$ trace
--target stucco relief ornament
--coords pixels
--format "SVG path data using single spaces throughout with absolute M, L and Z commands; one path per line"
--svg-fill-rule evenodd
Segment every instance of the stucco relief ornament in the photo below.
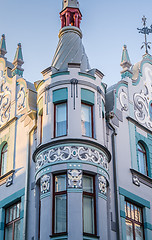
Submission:
M 138 177 L 135 175 L 133 175 L 132 180 L 135 185 L 139 187 L 140 186 L 140 182 Z
M 17 109 L 20 110 L 25 107 L 24 102 L 25 104 L 25 92 L 24 87 L 21 87 L 17 95 Z
M 73 170 L 68 170 L 68 187 L 71 188 L 82 188 L 82 170 L 79 170 L 75 169 Z
M 105 154 L 89 147 L 79 146 L 61 146 L 63 147 L 58 147 L 47 150 L 36 157 L 36 170 L 49 163 L 53 164 L 51 163 L 66 161 L 74 159 L 79 160 L 85 162 L 91 162 L 97 164 L 98 164 L 104 168 L 104 169 L 108 170 L 108 160 Z
M 134 96 L 135 115 L 136 119 L 142 124 L 147 124 L 145 125 L 149 128 L 152 128 L 152 94 L 151 96 L 152 90 L 152 72 L 150 68 L 148 67 L 146 67 L 145 70 L 145 75 L 144 88 L 140 93 L 135 93 Z
M 50 176 L 46 174 L 41 178 L 41 194 L 42 194 L 46 193 L 50 191 Z
M 99 187 L 99 192 L 103 194 L 106 194 L 107 190 L 106 185 L 106 180 L 104 176 L 100 176 L 98 177 Z
M 6 85 L 6 78 L 3 73 L 3 71 L 0 71 L 0 126 L 4 124 L 9 120 L 10 116 L 11 100 L 11 92 L 7 86 Z
M 128 110 L 128 97 L 126 92 L 124 92 L 123 88 L 119 95 L 119 101 L 121 105 L 122 109 L 121 107 L 122 112 L 123 110 L 126 111 Z

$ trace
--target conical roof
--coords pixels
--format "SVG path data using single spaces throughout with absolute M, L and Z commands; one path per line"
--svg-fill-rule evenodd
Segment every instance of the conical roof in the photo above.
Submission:
M 57 48 L 51 66 L 55 68 L 59 71 L 67 71 L 68 69 L 68 64 L 72 63 L 76 63 L 80 64 L 80 67 L 81 71 L 86 71 L 90 69 L 90 67 L 87 55 L 86 55 L 84 47 L 82 43 L 82 33 L 80 29 L 76 27 L 72 26 L 68 26 L 61 29 L 59 33 L 59 40 Z

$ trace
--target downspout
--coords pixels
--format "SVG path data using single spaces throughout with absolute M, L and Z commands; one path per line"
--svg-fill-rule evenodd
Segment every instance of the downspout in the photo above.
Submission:
M 112 148 L 113 164 L 113 168 L 114 184 L 114 192 L 115 208 L 116 222 L 116 226 L 117 240 L 121 240 L 120 233 L 120 221 L 119 214 L 120 216 L 119 207 L 119 192 L 118 188 L 117 171 L 116 154 L 116 147 L 115 136 L 117 135 L 116 130 L 112 125 L 113 124 L 109 123 L 109 119 L 108 118 L 108 122 L 107 124 L 109 128 L 113 132 L 111 136 Z
M 24 208 L 24 218 L 23 235 L 23 240 L 28 240 L 27 237 L 27 220 L 28 204 L 28 197 L 29 185 L 29 181 L 30 165 L 30 138 L 32 131 L 36 128 L 36 124 L 34 120 L 34 123 L 31 129 L 28 131 L 27 136 L 27 154 L 26 165 L 26 169 L 25 186 L 25 191 Z

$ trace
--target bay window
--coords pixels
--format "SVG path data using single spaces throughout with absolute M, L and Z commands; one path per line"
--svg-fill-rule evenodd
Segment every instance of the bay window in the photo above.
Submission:
M 95 235 L 96 233 L 96 219 L 95 200 L 95 181 L 94 177 L 90 175 L 85 175 L 84 173 L 83 178 L 83 232 L 87 234 L 90 234 Z
M 53 193 L 54 191 L 53 198 L 53 234 L 64 233 L 68 232 L 67 231 L 67 201 L 66 178 L 66 174 L 61 174 L 59 175 L 55 175 L 54 178 Z
M 63 103 L 59 103 L 54 105 L 54 119 L 55 117 L 54 122 L 54 129 L 55 137 L 65 136 L 67 133 L 67 103 L 65 102 Z
M 7 169 L 7 159 L 8 145 L 6 142 L 2 149 L 1 154 L 0 169 L 0 176 L 4 175 L 6 173 Z
M 126 201 L 125 211 L 126 215 L 126 240 L 144 240 L 143 222 L 142 209 L 140 207 Z
M 85 136 L 90 137 L 94 137 L 93 134 L 93 106 L 88 104 L 82 103 L 81 104 L 81 121 L 82 135 Z
M 20 238 L 20 211 L 21 203 L 19 203 L 21 202 L 17 203 L 6 209 L 5 224 L 5 240 L 19 240 Z

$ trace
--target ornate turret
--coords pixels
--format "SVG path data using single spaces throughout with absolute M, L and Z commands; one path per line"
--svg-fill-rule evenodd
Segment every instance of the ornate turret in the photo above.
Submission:
M 130 69 L 131 65 L 132 66 L 129 56 L 127 49 L 127 46 L 125 45 L 124 44 L 123 49 L 121 61 L 121 64 L 120 65 L 123 69 L 121 72 L 122 79 L 123 78 L 126 76 L 131 77 L 132 73 L 132 71 Z
M 16 53 L 15 56 L 13 63 L 15 67 L 12 69 L 12 73 L 14 77 L 16 75 L 23 76 L 23 73 L 24 69 L 20 67 L 23 65 L 24 62 L 23 59 L 21 44 L 20 42 L 17 47 Z
M 5 35 L 3 34 L 1 38 L 0 47 L 0 54 L 1 56 L 5 56 L 6 52 L 7 54 L 6 48 Z
M 79 5 L 78 1 L 74 0 L 64 0 L 63 3 L 63 8 L 61 12 L 60 11 L 61 25 L 61 29 L 59 33 L 59 41 L 51 66 L 53 71 L 67 71 L 68 69 L 68 64 L 79 64 L 80 66 L 81 71 L 85 72 L 86 71 L 90 70 L 90 67 L 87 56 L 84 49 L 82 42 L 82 33 L 80 29 L 80 23 L 82 16 L 82 15 L 79 9 Z

